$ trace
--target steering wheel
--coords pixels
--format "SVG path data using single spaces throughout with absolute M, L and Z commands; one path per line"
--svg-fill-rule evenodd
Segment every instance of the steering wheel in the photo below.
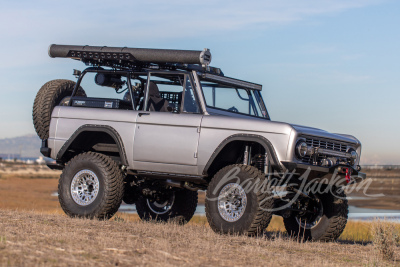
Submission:
M 237 108 L 233 106 L 227 110 L 233 112 L 238 113 L 239 112 Z

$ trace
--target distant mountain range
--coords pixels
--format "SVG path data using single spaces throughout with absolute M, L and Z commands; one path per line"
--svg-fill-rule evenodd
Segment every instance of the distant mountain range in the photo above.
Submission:
M 0 157 L 5 158 L 31 158 L 29 157 L 36 158 L 42 156 L 40 152 L 41 142 L 40 138 L 34 134 L 27 135 L 11 138 L 0 139 Z

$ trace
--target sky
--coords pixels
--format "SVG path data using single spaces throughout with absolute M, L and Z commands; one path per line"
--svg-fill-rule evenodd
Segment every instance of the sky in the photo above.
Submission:
M 84 70 L 84 65 L 77 61 L 66 59 L 50 59 L 47 51 L 50 44 L 125 46 L 130 47 L 201 50 L 208 47 L 212 54 L 212 66 L 220 67 L 225 75 L 262 84 L 264 98 L 272 120 L 292 123 L 320 128 L 331 132 L 351 134 L 357 137 L 363 145 L 361 164 L 400 164 L 400 87 L 400 1 L 392 0 L 303 0 L 221 1 L 217 0 L 189 1 L 174 0 L 170 1 L 91 1 L 16 1 L 0 0 L 0 82 L 0 139 L 34 133 L 32 122 L 32 108 L 34 97 L 41 86 L 49 80 L 62 78 L 73 79 L 72 68 Z

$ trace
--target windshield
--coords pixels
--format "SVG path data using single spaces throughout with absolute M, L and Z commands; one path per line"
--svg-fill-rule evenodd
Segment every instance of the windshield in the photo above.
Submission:
M 235 113 L 257 117 L 264 118 L 268 118 L 268 115 L 261 98 L 260 92 L 256 90 L 245 89 L 243 88 L 230 86 L 204 80 L 202 80 L 201 83 L 206 104 L 210 108 L 214 108 L 230 112 Z

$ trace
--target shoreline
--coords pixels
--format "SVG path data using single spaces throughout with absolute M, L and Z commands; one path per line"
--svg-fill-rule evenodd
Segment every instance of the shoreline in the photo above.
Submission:
M 38 193 L 30 201 L 45 204 L 46 201 L 52 202 L 58 199 L 50 196 L 57 191 L 58 181 L 61 171 L 49 169 L 46 165 L 34 165 L 4 162 L 0 162 L 0 182 L 4 185 L 0 189 L 0 199 L 2 203 L 6 202 L 14 206 L 22 205 L 23 206 L 28 204 L 20 203 L 12 204 L 10 201 L 4 198 L 8 195 L 12 194 L 12 191 L 23 192 L 28 195 L 32 190 Z M 355 190 L 350 194 L 348 194 L 349 200 L 349 205 L 359 208 L 379 210 L 398 210 L 400 213 L 400 169 L 392 170 L 365 170 L 371 178 L 371 183 L 369 188 L 359 188 L 359 190 Z M 205 203 L 205 191 L 199 191 L 199 206 Z M 365 194 L 370 195 L 384 194 L 384 197 L 365 197 Z M 380 173 L 380 177 L 372 177 L 372 175 L 377 176 L 377 173 Z M 3 190 L 5 185 L 8 190 Z M 38 192 L 43 192 L 43 196 Z M 42 184 L 42 188 L 38 184 Z M 18 199 L 14 201 L 20 202 Z

